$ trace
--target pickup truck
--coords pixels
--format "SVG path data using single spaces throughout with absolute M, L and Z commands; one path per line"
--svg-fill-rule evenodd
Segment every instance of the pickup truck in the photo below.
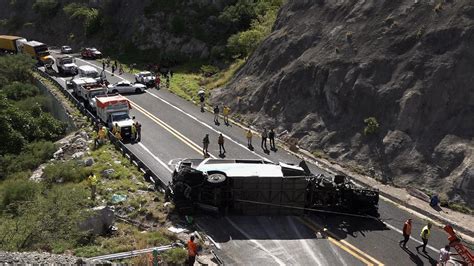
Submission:
M 151 87 L 155 86 L 155 80 L 156 78 L 151 72 L 147 71 L 143 71 L 136 74 L 135 75 L 135 79 L 137 83 L 140 83 L 148 86 Z
M 59 74 L 62 75 L 68 74 L 71 75 L 76 75 L 78 71 L 78 68 L 76 64 L 75 65 L 75 60 L 73 57 L 69 56 L 61 56 L 56 59 L 56 63 L 58 70 Z

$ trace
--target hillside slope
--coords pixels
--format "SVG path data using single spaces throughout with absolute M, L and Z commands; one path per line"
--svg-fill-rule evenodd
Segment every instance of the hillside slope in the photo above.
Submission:
M 272 33 L 257 49 L 227 87 L 214 91 L 212 102 L 228 104 L 246 120 L 258 127 L 274 127 L 280 132 L 288 129 L 287 137 L 297 137 L 300 146 L 316 153 L 323 151 L 335 160 L 361 167 L 376 178 L 401 186 L 421 187 L 455 201 L 474 206 L 474 78 L 472 74 L 474 70 L 474 4 L 470 0 L 449 1 L 401 0 L 371 0 L 345 1 L 319 0 L 315 1 L 290 1 L 281 9 Z M 380 125 L 373 134 L 364 134 L 364 119 L 374 116 Z

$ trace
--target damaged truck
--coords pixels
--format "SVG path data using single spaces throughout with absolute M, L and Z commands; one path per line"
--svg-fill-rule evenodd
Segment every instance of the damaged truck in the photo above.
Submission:
M 297 165 L 281 163 L 276 164 L 265 160 L 251 160 L 209 159 L 179 159 L 174 162 L 175 168 L 172 179 L 167 190 L 167 196 L 172 199 L 178 211 L 182 213 L 195 213 L 199 211 L 207 211 L 225 214 L 250 215 L 299 215 L 309 211 L 327 211 L 374 216 L 378 216 L 378 206 L 379 194 L 378 190 L 365 188 L 355 183 L 347 177 L 339 175 L 332 177 L 320 174 L 316 175 L 312 174 L 304 161 Z

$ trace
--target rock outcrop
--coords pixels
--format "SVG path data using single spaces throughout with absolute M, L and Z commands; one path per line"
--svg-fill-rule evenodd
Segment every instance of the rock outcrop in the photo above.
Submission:
M 374 177 L 400 186 L 413 185 L 474 207 L 474 86 L 474 64 L 474 3 L 468 0 L 452 1 L 404 0 L 399 1 L 381 0 L 334 1 L 330 0 L 291 0 L 281 9 L 272 33 L 257 49 L 227 87 L 214 91 L 212 102 L 228 104 L 248 122 L 259 127 L 273 127 L 280 131 L 288 130 L 289 136 L 297 138 L 300 145 L 311 151 L 323 150 L 336 161 L 356 163 L 366 169 L 375 169 Z M 364 119 L 374 116 L 380 125 L 374 134 L 364 135 Z

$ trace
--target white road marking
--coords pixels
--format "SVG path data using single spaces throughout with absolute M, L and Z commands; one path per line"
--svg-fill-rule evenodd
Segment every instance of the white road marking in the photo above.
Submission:
M 224 134 L 221 132 L 215 129 L 206 123 L 200 120 L 194 116 L 186 112 L 180 108 L 171 103 L 167 101 L 161 97 L 151 92 L 147 91 L 145 92 L 147 93 L 158 99 L 168 105 L 172 107 L 182 113 L 186 115 L 197 122 L 218 134 L 222 133 L 225 138 L 236 144 L 242 148 L 246 150 L 248 150 L 248 148 L 242 144 L 236 141 L 229 136 Z M 269 159 L 255 152 L 256 151 L 250 151 L 254 154 L 262 159 L 269 160 Z
M 318 249 L 311 249 L 310 247 L 299 231 L 296 227 L 293 221 L 293 217 L 289 217 L 288 215 L 287 219 L 290 225 L 293 230 L 297 235 L 300 240 L 299 242 L 301 242 L 304 248 L 310 255 L 314 262 L 316 262 L 317 265 L 329 265 L 327 261 L 325 260 L 323 255 L 320 253 Z M 324 262 L 322 262 L 315 256 L 315 252 L 318 252 L 318 254 L 323 260 L 324 258 Z
M 163 161 L 156 156 L 144 145 L 140 142 L 138 142 L 138 145 L 141 147 L 148 153 L 157 161 L 167 170 L 171 173 L 173 172 Z
M 227 221 L 236 229 L 242 234 L 246 237 L 259 248 L 266 253 L 278 263 L 278 265 L 285 265 L 285 263 L 275 256 L 262 245 L 256 240 L 254 239 L 249 235 L 242 229 L 231 220 L 230 219 L 227 215 L 226 217 Z

